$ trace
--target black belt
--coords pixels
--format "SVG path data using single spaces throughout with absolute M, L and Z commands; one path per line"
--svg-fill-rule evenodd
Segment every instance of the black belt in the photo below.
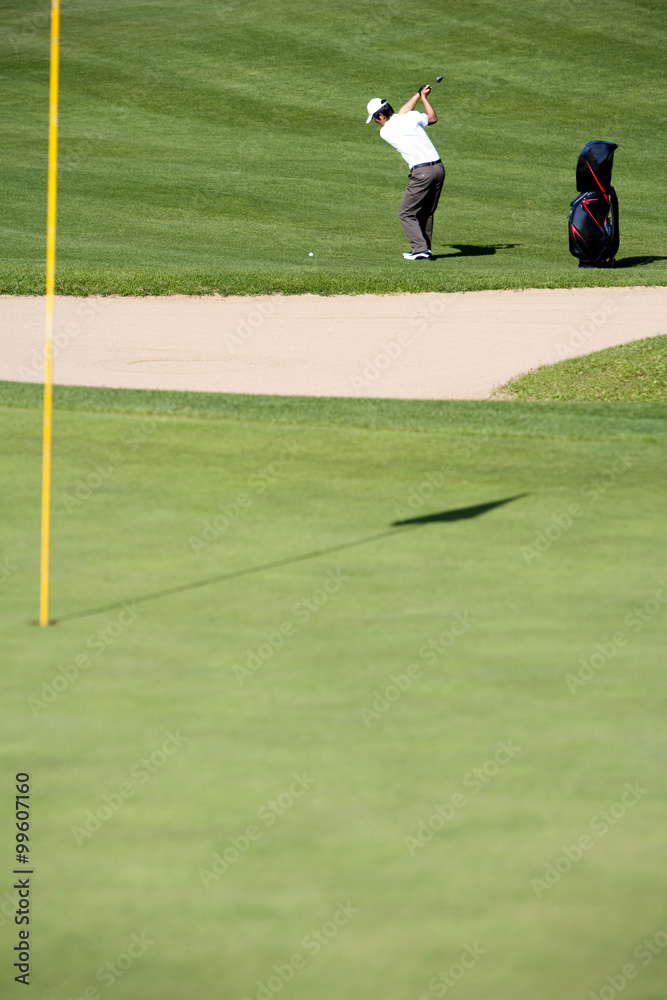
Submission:
M 442 162 L 440 158 L 435 161 L 432 161 L 415 164 L 410 170 L 411 171 L 420 167 L 425 167 L 439 164 Z

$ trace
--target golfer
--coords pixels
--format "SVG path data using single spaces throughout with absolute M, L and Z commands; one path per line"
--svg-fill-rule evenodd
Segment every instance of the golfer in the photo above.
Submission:
M 445 176 L 445 170 L 437 151 L 425 131 L 426 126 L 437 123 L 437 115 L 427 99 L 432 87 L 426 85 L 396 112 L 385 99 L 375 98 L 368 102 L 367 108 L 368 112 L 367 124 L 374 120 L 381 126 L 380 135 L 400 153 L 410 167 L 409 180 L 399 209 L 399 219 L 412 250 L 402 256 L 410 260 L 430 259 L 434 212 L 437 207 Z M 425 113 L 421 113 L 414 110 L 421 97 Z

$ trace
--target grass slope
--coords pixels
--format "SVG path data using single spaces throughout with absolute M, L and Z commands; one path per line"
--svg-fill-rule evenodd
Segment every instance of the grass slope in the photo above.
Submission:
M 63 294 L 205 292 L 373 292 L 645 283 L 663 285 L 667 271 L 666 180 L 658 151 L 664 143 L 666 11 L 662 0 L 518 0 L 510 5 L 491 0 L 437 5 L 419 13 L 397 0 L 306 5 L 300 0 L 193 0 L 109 3 L 64 4 L 62 26 L 58 291 Z M 43 290 L 48 62 L 48 10 L 20 10 L 12 0 L 0 0 L 3 31 L 0 41 L 0 181 L 4 192 L 0 210 L 0 291 L 25 294 Z M 433 96 L 440 119 L 432 134 L 447 168 L 446 187 L 435 225 L 435 263 L 403 262 L 405 243 L 396 215 L 407 172 L 400 159 L 365 122 L 365 103 L 379 93 L 399 104 L 439 71 L 446 77 Z M 568 252 L 565 218 L 573 196 L 576 157 L 587 140 L 607 138 L 619 143 L 614 180 L 621 202 L 621 266 L 617 271 L 580 272 Z
M 189 417 L 237 422 L 246 420 L 293 425 L 301 424 L 413 431 L 501 434 L 579 438 L 644 436 L 649 439 L 667 433 L 667 406 L 658 401 L 600 403 L 576 402 L 564 406 L 559 403 L 540 403 L 529 406 L 513 401 L 447 401 L 268 396 L 255 395 L 54 386 L 54 405 L 57 410 L 87 413 L 115 413 Z M 25 409 L 42 408 L 43 390 L 40 384 L 0 381 L 0 406 Z
M 557 400 L 633 401 L 644 400 L 667 401 L 667 336 L 663 335 L 613 347 L 578 358 L 568 359 L 552 365 L 546 365 L 511 380 L 496 391 L 495 395 L 513 399 Z
M 266 997 L 261 987 L 298 953 L 305 961 L 281 991 L 292 999 L 382 996 L 388 1000 L 437 995 L 428 983 L 456 963 L 467 945 L 485 952 L 456 986 L 462 1000 L 554 1000 L 596 992 L 628 961 L 640 970 L 627 992 L 635 1000 L 656 1000 L 664 985 L 663 957 L 641 965 L 633 950 L 664 928 L 664 695 L 665 593 L 657 554 L 664 544 L 665 408 L 651 403 L 621 404 L 606 429 L 607 404 L 422 404 L 327 400 L 246 404 L 236 398 L 167 394 L 161 408 L 152 394 L 57 389 L 54 450 L 52 611 L 62 624 L 44 631 L 26 624 L 36 614 L 41 416 L 35 390 L 4 385 L 0 394 L 0 576 L 2 672 L 2 770 L 32 772 L 35 864 L 33 989 L 39 1000 L 106 994 L 110 964 L 126 953 L 134 933 L 152 943 L 111 983 L 117 1000 Z M 392 530 L 393 520 L 482 505 L 523 494 L 522 498 L 471 517 Z M 592 845 L 539 899 L 532 885 L 585 834 Z M 226 850 L 230 868 L 205 888 L 199 872 Z M 407 848 L 432 815 L 441 827 L 423 847 Z M 397 700 L 391 676 L 406 675 L 411 663 L 420 671 Z M 101 827 L 77 845 L 72 832 L 98 813 Z M 357 912 L 334 933 L 333 915 L 348 899 Z M 187 740 L 169 757 L 160 750 L 168 731 Z M 1 920 L 3 954 L 11 954 L 16 927 Z M 626 784 L 638 782 L 638 800 L 617 808 Z M 492 761 L 501 741 L 520 748 L 501 764 Z M 124 601 L 132 610 L 84 614 L 99 605 Z M 294 772 L 315 783 L 292 799 Z M 459 804 L 441 825 L 433 805 Z M 0 829 L 5 843 L 15 831 L 4 809 Z M 589 679 L 571 692 L 566 679 L 582 670 Z M 245 572 L 270 561 L 284 563 L 262 572 Z M 366 726 L 361 710 L 379 707 Z M 311 932 L 325 926 L 316 951 Z M 425 648 L 442 635 L 437 655 Z

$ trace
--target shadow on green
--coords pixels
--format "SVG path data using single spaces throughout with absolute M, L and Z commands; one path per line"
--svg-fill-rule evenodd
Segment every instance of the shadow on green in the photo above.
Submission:
M 145 602 L 234 579 L 312 559 L 335 552 L 362 545 L 397 534 L 393 529 L 341 544 L 300 554 L 296 556 L 210 577 L 147 594 L 122 599 L 108 604 L 63 615 L 52 620 L 50 624 L 57 624 L 67 621 L 86 617 L 120 608 L 129 603 L 136 602 Z M 438 522 L 443 523 L 474 518 L 527 495 L 526 493 L 505 499 L 447 511 L 392 523 L 392 528 L 400 527 L 407 528 Z

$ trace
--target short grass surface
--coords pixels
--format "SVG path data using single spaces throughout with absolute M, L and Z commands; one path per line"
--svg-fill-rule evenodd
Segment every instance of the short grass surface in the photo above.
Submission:
M 493 394 L 508 399 L 532 400 L 564 400 L 627 401 L 650 400 L 667 401 L 667 336 L 662 335 L 609 348 L 577 358 L 564 360 L 555 364 L 542 366 L 535 370 L 510 380 Z
M 460 1000 L 552 1000 L 596 994 L 629 962 L 638 970 L 626 989 L 627 1000 L 658 1000 L 664 988 L 665 953 L 641 952 L 641 943 L 665 930 L 664 656 L 667 590 L 658 554 L 665 546 L 666 407 L 659 404 L 421 403 L 351 400 L 298 401 L 56 388 L 52 562 L 52 629 L 36 629 L 38 581 L 41 412 L 36 387 L 0 385 L 2 508 L 0 527 L 3 770 L 6 804 L 17 770 L 33 775 L 33 993 L 40 1000 L 101 996 L 154 1000 L 265 1000 L 271 988 L 292 999 L 436 997 L 467 947 L 478 956 L 455 987 Z M 0 932 L 8 982 L 16 931 L 4 896 Z M 160 749 L 170 731 L 186 741 L 168 757 Z M 443 519 L 398 528 L 392 522 L 440 513 Z M 2 809 L 3 843 L 11 843 L 13 818 Z M 210 880 L 216 853 L 229 859 L 228 869 Z M 127 965 L 133 934 L 147 945 Z M 294 773 L 313 783 L 295 799 Z M 589 836 L 579 861 L 573 844 Z M 76 844 L 86 820 L 94 832 Z
M 374 292 L 665 283 L 667 272 L 667 186 L 661 153 L 667 134 L 664 51 L 667 43 L 667 9 L 661 0 L 472 0 L 417 9 L 399 0 L 344 0 L 311 6 L 299 0 L 192 0 L 109 3 L 63 3 L 57 292 L 63 294 L 122 293 Z M 3 30 L 0 42 L 0 292 L 39 293 L 44 287 L 49 8 L 0 0 Z M 407 246 L 396 215 L 408 168 L 365 120 L 367 100 L 383 95 L 398 107 L 423 83 L 441 73 L 446 77 L 432 95 L 440 120 L 431 133 L 448 172 L 436 220 L 433 262 L 404 262 L 400 254 Z M 614 180 L 620 200 L 621 244 L 617 271 L 581 271 L 568 252 L 566 218 L 573 196 L 576 158 L 586 142 L 599 138 L 618 142 Z

